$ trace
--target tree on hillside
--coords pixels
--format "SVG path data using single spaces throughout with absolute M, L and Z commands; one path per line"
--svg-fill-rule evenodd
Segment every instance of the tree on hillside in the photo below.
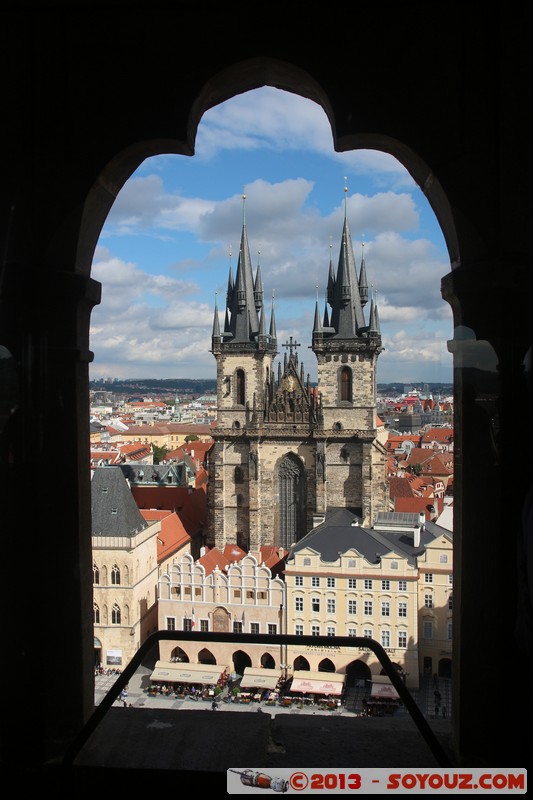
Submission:
M 199 441 L 199 436 L 195 434 L 190 434 L 186 436 L 185 437 L 184 441 L 186 442 Z

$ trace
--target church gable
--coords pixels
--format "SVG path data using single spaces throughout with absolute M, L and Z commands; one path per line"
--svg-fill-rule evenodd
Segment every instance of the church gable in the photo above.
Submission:
M 279 366 L 277 381 L 272 376 L 266 381 L 265 392 L 264 422 L 278 424 L 293 423 L 317 424 L 320 416 L 318 399 L 316 391 L 310 388 L 309 375 L 305 383 L 303 371 L 303 365 L 298 370 L 298 356 L 292 352 L 292 336 L 291 341 L 288 345 L 291 349 L 290 358 L 285 358 L 283 372 Z

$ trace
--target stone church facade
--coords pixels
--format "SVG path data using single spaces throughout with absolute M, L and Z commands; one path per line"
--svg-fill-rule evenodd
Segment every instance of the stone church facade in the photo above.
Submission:
M 239 256 L 235 276 L 230 265 L 223 327 L 216 305 L 212 336 L 212 351 L 217 363 L 217 427 L 213 429 L 214 444 L 210 453 L 207 545 L 223 548 L 227 543 L 236 543 L 247 551 L 269 544 L 288 549 L 325 518 L 329 509 L 351 507 L 364 525 L 371 526 L 378 511 L 388 511 L 388 488 L 386 478 L 386 452 L 376 435 L 376 365 L 382 346 L 377 306 L 371 297 L 367 321 L 363 310 L 369 299 L 364 257 L 357 271 L 346 211 L 336 271 L 330 258 L 327 280 L 327 302 L 322 316 L 316 303 L 311 345 L 318 362 L 318 385 L 312 386 L 297 353 L 298 343 L 291 339 L 283 344 L 284 355 L 276 362 L 279 351 L 273 302 L 268 323 L 260 269 L 252 270 L 245 220 L 242 229 Z

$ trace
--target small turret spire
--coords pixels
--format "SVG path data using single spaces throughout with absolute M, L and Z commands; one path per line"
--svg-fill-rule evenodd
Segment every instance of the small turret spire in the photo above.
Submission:
M 230 245 L 229 252 L 229 270 L 226 301 L 228 307 L 230 307 L 233 301 L 234 281 L 232 267 L 232 250 Z
M 370 315 L 369 324 L 369 334 L 380 335 L 380 327 L 377 303 L 374 296 L 374 288 L 372 284 L 371 299 Z
M 215 290 L 215 304 L 213 325 L 212 336 L 214 339 L 216 338 L 220 339 L 220 328 L 218 308 L 217 300 L 217 296 L 218 292 Z
M 254 284 L 254 300 L 256 309 L 258 312 L 262 308 L 263 302 L 263 290 L 261 274 L 260 265 L 259 261 L 260 251 L 258 251 L 258 260 L 256 274 Z
M 277 339 L 277 335 L 275 318 L 274 305 L 274 291 L 272 291 L 271 312 L 271 316 L 269 334 L 271 343 L 275 344 Z
M 320 319 L 319 306 L 318 290 L 318 286 L 316 286 L 316 296 L 315 311 L 313 329 L 312 331 L 313 335 L 318 334 L 322 332 L 322 324 Z
M 364 307 L 368 301 L 368 287 L 364 254 L 364 240 L 361 245 L 362 249 L 362 253 L 360 270 L 359 275 L 359 292 L 361 301 L 361 305 Z

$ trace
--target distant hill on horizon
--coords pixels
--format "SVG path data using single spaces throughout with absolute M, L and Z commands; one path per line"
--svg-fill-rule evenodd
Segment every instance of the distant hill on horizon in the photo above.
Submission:
M 176 393 L 198 395 L 216 393 L 216 378 L 210 379 L 195 379 L 183 378 L 161 379 L 115 379 L 111 381 L 93 380 L 88 383 L 91 391 L 104 391 L 118 394 L 153 393 Z M 382 394 L 395 393 L 403 393 L 406 386 L 415 386 L 421 389 L 426 386 L 430 393 L 440 392 L 451 393 L 454 385 L 450 383 L 416 382 L 416 384 L 407 381 L 405 382 L 377 383 L 378 392 Z

